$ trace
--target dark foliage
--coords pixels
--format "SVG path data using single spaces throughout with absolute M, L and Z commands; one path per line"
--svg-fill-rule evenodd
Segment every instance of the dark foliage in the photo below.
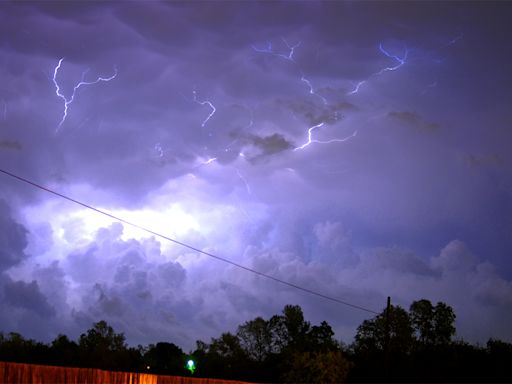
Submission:
M 335 340 L 333 330 L 326 321 L 316 326 L 305 320 L 302 310 L 299 306 L 286 305 L 280 315 L 274 315 L 268 320 L 258 317 L 239 326 L 235 334 L 227 332 L 207 343 L 197 340 L 196 350 L 187 355 L 173 343 L 161 342 L 144 347 L 131 348 L 126 345 L 124 334 L 115 332 L 104 320 L 96 323 L 75 342 L 64 335 L 58 335 L 49 345 L 28 339 L 17 333 L 0 334 L 0 360 L 26 363 L 99 368 L 115 371 L 147 372 L 162 375 L 185 376 L 192 374 L 184 368 L 189 357 L 196 362 L 197 369 L 193 376 L 261 382 L 417 382 L 421 383 L 450 382 L 512 382 L 512 344 L 491 338 L 485 346 L 473 346 L 461 340 L 453 340 L 455 333 L 455 312 L 445 303 L 434 304 L 424 299 L 412 303 L 408 311 L 398 306 L 392 306 L 373 318 L 364 321 L 358 328 L 354 343 L 348 347 Z

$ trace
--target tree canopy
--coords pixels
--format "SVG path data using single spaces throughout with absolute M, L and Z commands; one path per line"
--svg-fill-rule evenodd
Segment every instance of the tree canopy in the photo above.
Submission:
M 397 305 L 391 305 L 373 318 L 364 320 L 358 327 L 353 343 L 348 346 L 335 339 L 333 329 L 326 320 L 317 325 L 307 321 L 300 305 L 286 305 L 281 312 L 268 318 L 257 317 L 238 326 L 235 333 L 225 332 L 207 342 L 198 340 L 194 351 L 185 354 L 181 348 L 171 342 L 162 341 L 148 346 L 128 347 L 123 333 L 118 333 L 104 320 L 95 323 L 75 341 L 62 334 L 58 335 L 49 345 L 25 338 L 18 333 L 0 334 L 0 360 L 53 365 L 91 367 L 115 370 L 146 372 L 165 375 L 188 376 L 192 374 L 184 368 L 188 359 L 193 359 L 197 365 L 193 376 L 259 382 L 380 382 L 384 381 L 405 382 L 512 382 L 512 344 L 491 338 L 485 346 L 474 346 L 459 339 L 454 341 L 456 313 L 447 303 L 439 302 L 433 305 L 427 298 L 412 302 L 408 311 Z

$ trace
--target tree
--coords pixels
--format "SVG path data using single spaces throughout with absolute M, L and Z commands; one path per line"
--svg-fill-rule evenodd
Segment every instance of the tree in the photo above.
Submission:
M 339 345 L 334 338 L 334 332 L 331 327 L 326 321 L 322 321 L 320 326 L 313 326 L 308 334 L 308 350 L 323 351 L 339 350 L 340 346 Z
M 49 349 L 47 345 L 40 342 L 37 342 L 31 339 L 25 339 L 20 333 L 12 332 L 5 336 L 0 333 L 0 361 L 11 361 L 31 363 L 42 364 L 47 364 L 49 361 Z
M 86 334 L 82 334 L 80 337 L 79 342 L 80 347 L 88 350 L 101 348 L 108 351 L 118 351 L 126 348 L 125 337 L 123 333 L 116 334 L 111 326 L 109 326 L 103 319 L 97 323 L 93 324 L 93 328 L 89 329 Z
M 230 359 L 235 360 L 240 357 L 245 356 L 245 352 L 240 344 L 240 340 L 234 335 L 228 332 L 229 333 L 223 333 L 220 338 L 216 339 L 212 339 L 212 342 L 209 347 L 209 353 L 217 355 L 226 359 Z
M 445 345 L 450 343 L 452 337 L 455 333 L 455 328 L 454 323 L 456 316 L 451 307 L 442 302 L 438 302 L 434 308 L 429 300 L 424 299 L 413 302 L 410 307 L 410 316 L 420 343 L 427 345 Z
M 283 315 L 275 315 L 269 320 L 269 324 L 272 336 L 274 349 L 279 352 L 287 348 L 297 349 L 298 348 L 304 348 L 306 341 L 306 336 L 310 329 L 310 322 L 305 321 L 302 309 L 297 305 L 286 305 L 283 310 Z
M 452 308 L 446 304 L 442 302 L 438 302 L 434 309 L 434 344 L 439 345 L 445 345 L 451 342 L 451 338 L 455 333 L 456 330 L 454 324 L 456 316 Z
M 242 347 L 250 358 L 258 362 L 262 362 L 272 351 L 272 334 L 269 322 L 260 317 L 258 317 L 253 320 L 249 321 L 238 327 L 237 336 L 239 339 Z
M 488 362 L 487 373 L 488 371 L 495 381 L 504 382 L 512 382 L 512 370 L 510 363 L 512 360 L 512 344 L 491 338 L 487 341 L 486 349 Z
M 125 365 L 123 361 L 128 357 L 128 350 L 125 341 L 125 337 L 123 333 L 115 333 L 112 327 L 102 320 L 97 323 L 93 324 L 93 328 L 89 329 L 86 333 L 81 335 L 79 339 L 79 345 L 82 361 L 88 366 L 107 369 L 120 369 Z
M 148 365 L 151 371 L 159 374 L 174 375 L 186 375 L 185 367 L 185 355 L 181 348 L 172 343 L 164 342 L 160 342 L 155 345 L 150 344 L 144 355 L 144 361 L 147 367 Z
M 410 305 L 410 312 L 411 320 L 415 329 L 418 339 L 421 343 L 425 344 L 433 342 L 434 334 L 434 308 L 429 300 L 421 299 L 423 300 L 415 301 Z
M 341 383 L 345 382 L 350 368 L 352 364 L 347 360 L 341 351 L 335 351 L 311 352 L 310 351 L 300 352 L 296 352 L 292 354 L 288 363 L 289 368 L 283 376 L 284 382 L 303 383 Z
M 212 377 L 219 377 L 231 379 L 236 378 L 243 378 L 248 364 L 248 357 L 241 345 L 238 337 L 228 332 L 229 333 L 223 333 L 220 338 L 216 339 L 213 337 L 206 354 L 208 361 L 208 369 L 205 373 Z
M 413 327 L 407 311 L 400 307 L 391 305 L 389 310 L 389 314 L 387 308 L 380 314 L 370 320 L 364 320 L 362 324 L 358 327 L 355 339 L 355 346 L 356 352 L 384 351 L 386 347 L 386 343 L 388 343 L 389 352 L 406 353 L 410 350 L 413 339 Z M 386 324 L 386 320 L 389 315 L 389 324 Z M 389 326 L 389 335 L 387 334 L 388 326 Z
M 52 362 L 59 365 L 70 366 L 75 365 L 78 360 L 78 346 L 76 342 L 72 341 L 65 335 L 59 334 L 52 342 L 50 347 L 52 358 Z

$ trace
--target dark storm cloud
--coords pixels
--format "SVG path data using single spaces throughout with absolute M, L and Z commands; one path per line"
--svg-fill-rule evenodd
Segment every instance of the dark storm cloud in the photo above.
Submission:
M 36 313 L 46 319 L 50 317 L 54 317 L 56 313 L 55 309 L 49 304 L 47 298 L 42 294 L 36 281 L 28 283 L 21 281 L 11 281 L 8 279 L 4 284 L 4 295 L 6 303 L 15 308 L 22 308 Z
M 17 141 L 2 140 L 1 142 L 0 140 L 0 148 L 10 150 L 20 150 L 22 149 L 22 145 Z
M 356 106 L 346 101 L 337 103 L 330 105 L 323 105 L 321 106 L 310 101 L 299 100 L 301 101 L 291 101 L 286 103 L 291 110 L 303 118 L 311 125 L 315 125 L 322 122 L 330 124 L 333 124 L 342 119 L 344 114 L 348 112 L 357 110 Z
M 14 220 L 11 215 L 11 211 L 9 207 L 4 201 L 0 199 L 0 272 L 5 270 L 22 262 L 27 256 L 24 252 L 24 250 L 28 244 L 27 237 L 27 231 L 25 227 Z
M 293 145 L 288 141 L 281 135 L 277 133 L 265 137 L 261 137 L 254 135 L 249 135 L 248 139 L 251 141 L 249 142 L 261 152 L 251 158 L 251 160 L 257 160 L 263 157 L 277 154 L 283 151 L 293 148 Z
M 407 125 L 420 129 L 427 131 L 436 131 L 440 129 L 439 124 L 424 121 L 417 113 L 413 112 L 406 111 L 402 111 L 398 112 L 393 111 L 388 113 L 388 116 Z
M 135 221 L 274 276 L 379 310 L 389 294 L 404 307 L 422 297 L 445 301 L 456 308 L 462 334 L 481 341 L 492 334 L 509 339 L 510 253 L 512 242 L 510 128 L 509 100 L 510 58 L 508 47 L 510 4 L 501 3 L 222 2 L 38 3 L 3 3 L 0 24 L 0 163 L 11 171 L 122 216 L 138 211 Z M 2 198 L 9 202 L 12 212 L 0 203 L 2 297 L 12 312 L 0 314 L 1 330 L 17 329 L 45 339 L 64 331 L 75 337 L 103 317 L 134 344 L 168 340 L 190 348 L 198 337 L 207 340 L 255 316 L 272 316 L 288 303 L 301 303 L 313 321 L 332 320 L 339 336 L 349 340 L 367 314 L 341 309 L 172 245 L 138 237 L 123 226 L 107 224 L 75 207 L 6 178 L 2 183 Z M 78 88 L 63 125 L 64 100 L 58 97 L 52 78 L 59 59 L 64 58 L 56 80 L 68 100 L 76 83 L 117 74 L 112 80 Z M 478 311 L 485 312 L 485 329 L 471 323 Z M 291 150 L 308 142 L 308 134 L 317 141 L 300 150 Z M 410 53 L 402 66 L 395 67 L 406 49 Z M 350 137 L 347 141 L 327 144 L 319 142 Z M 307 131 L 322 122 L 322 129 Z

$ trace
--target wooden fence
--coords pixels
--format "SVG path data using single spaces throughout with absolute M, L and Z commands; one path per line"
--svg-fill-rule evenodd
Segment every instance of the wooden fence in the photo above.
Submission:
M 156 375 L 143 373 L 121 372 L 117 372 L 91 368 L 80 368 L 51 366 L 4 362 L 0 362 L 0 384 L 7 384 L 248 384 L 243 382 L 217 379 Z

